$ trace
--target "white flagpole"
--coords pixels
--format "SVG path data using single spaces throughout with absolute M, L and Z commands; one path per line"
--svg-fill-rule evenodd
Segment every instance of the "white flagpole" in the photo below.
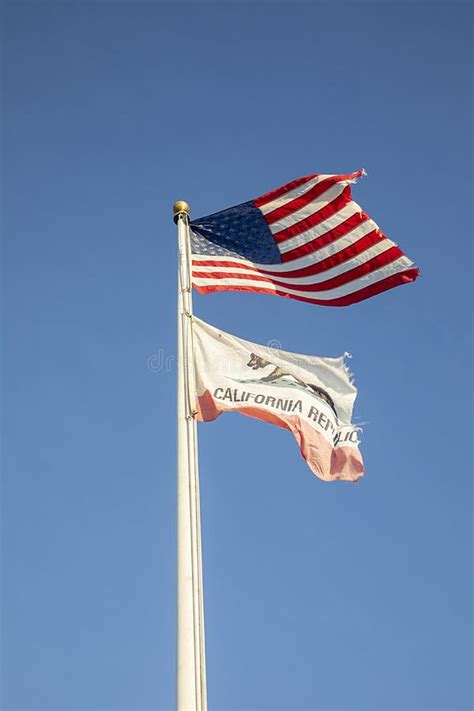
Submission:
M 178 301 L 177 414 L 178 447 L 177 468 L 177 693 L 177 711 L 207 711 L 204 629 L 204 614 L 202 580 L 202 566 L 197 431 L 194 415 L 195 399 L 192 327 L 192 305 L 189 224 L 189 207 L 183 200 L 174 204 L 174 219 L 178 229 Z

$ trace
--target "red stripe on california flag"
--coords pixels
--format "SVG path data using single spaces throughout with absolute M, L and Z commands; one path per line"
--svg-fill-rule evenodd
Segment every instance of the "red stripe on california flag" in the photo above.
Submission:
M 319 305 L 324 305 L 337 307 L 351 305 L 365 299 L 400 285 L 415 281 L 419 275 L 419 271 L 416 267 L 392 275 L 380 281 L 345 296 L 330 300 L 312 299 L 308 297 L 304 297 L 290 294 L 284 291 L 276 289 L 265 289 L 246 286 L 226 286 L 222 285 L 208 286 L 198 286 L 193 284 L 194 288 L 201 293 L 210 293 L 220 291 L 245 291 L 263 293 L 291 298 L 296 300 Z
M 345 175 L 332 176 L 325 179 L 318 183 L 302 195 L 290 201 L 284 205 L 264 215 L 264 218 L 267 224 L 272 224 L 283 218 L 288 216 L 304 207 L 314 201 L 331 187 L 339 183 L 349 180 L 354 180 L 362 174 L 362 170 L 356 173 Z
M 384 252 L 357 266 L 325 281 L 315 282 L 308 284 L 295 284 L 277 279 L 271 279 L 260 274 L 257 280 L 269 283 L 285 288 L 296 288 L 300 291 L 316 292 L 329 290 L 343 285 L 356 280 L 404 256 L 403 252 L 395 245 Z M 203 273 L 193 272 L 194 278 L 209 279 L 231 278 L 255 281 L 255 275 L 249 274 L 222 272 L 217 271 L 210 273 Z
M 293 433 L 300 449 L 301 454 L 315 475 L 326 481 L 340 480 L 357 481 L 364 473 L 364 465 L 360 451 L 354 447 L 334 446 L 319 432 L 312 427 L 299 416 L 268 410 L 264 406 L 254 405 L 241 405 L 235 406 L 231 403 L 223 403 L 214 398 L 211 391 L 207 389 L 196 397 L 197 420 L 201 422 L 215 421 L 223 412 L 230 411 L 239 412 L 244 415 L 265 421 L 288 430 Z
M 314 227 L 334 215 L 346 206 L 352 200 L 350 188 L 348 185 L 340 195 L 331 202 L 319 210 L 315 212 L 310 216 L 273 235 L 273 237 L 278 244 L 290 238 L 298 235 Z
M 258 208 L 278 198 L 305 183 L 316 177 L 319 174 L 312 174 L 297 179 L 257 198 L 252 201 L 254 206 Z

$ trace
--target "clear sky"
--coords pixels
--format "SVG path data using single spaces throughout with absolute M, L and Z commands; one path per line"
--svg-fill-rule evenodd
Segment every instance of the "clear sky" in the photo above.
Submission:
M 195 217 L 242 202 L 307 173 L 367 170 L 368 175 L 354 187 L 353 196 L 422 270 L 420 280 L 345 309 L 330 309 L 270 296 L 232 293 L 195 296 L 195 313 L 214 325 L 261 344 L 277 340 L 285 350 L 330 356 L 349 351 L 359 393 L 355 415 L 365 424 L 362 447 L 368 475 L 357 484 L 325 483 L 312 476 L 289 433 L 234 413 L 199 427 L 200 443 L 209 708 L 218 711 L 463 711 L 470 709 L 471 619 L 471 317 L 471 82 L 472 4 L 465 2 L 191 2 L 18 2 L 4 4 L 4 123 L 5 331 L 2 628 L 2 690 L 4 711 L 169 711 L 175 704 L 175 406 L 176 231 L 170 214 L 173 201 L 186 198 Z

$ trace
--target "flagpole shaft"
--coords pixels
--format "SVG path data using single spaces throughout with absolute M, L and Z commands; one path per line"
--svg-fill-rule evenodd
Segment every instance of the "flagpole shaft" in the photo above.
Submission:
M 182 210 L 183 203 L 175 203 L 175 219 L 178 229 L 178 249 L 179 255 L 178 278 L 178 317 L 177 328 L 178 333 L 177 416 L 178 445 L 177 460 L 177 711 L 207 711 L 202 580 L 199 484 L 196 423 L 193 414 L 195 404 L 192 341 L 192 306 L 188 209 Z

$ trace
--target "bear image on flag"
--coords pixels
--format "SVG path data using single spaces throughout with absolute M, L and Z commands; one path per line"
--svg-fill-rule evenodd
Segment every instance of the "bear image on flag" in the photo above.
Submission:
M 220 330 L 193 316 L 194 371 L 196 396 L 195 411 L 197 421 L 206 422 L 214 420 L 224 411 L 236 411 L 292 431 L 299 445 L 301 454 L 314 474 L 325 481 L 342 480 L 357 481 L 364 473 L 363 461 L 359 449 L 359 428 L 351 424 L 352 413 L 357 391 L 351 379 L 343 356 L 335 358 L 316 357 L 287 352 L 249 342 Z

